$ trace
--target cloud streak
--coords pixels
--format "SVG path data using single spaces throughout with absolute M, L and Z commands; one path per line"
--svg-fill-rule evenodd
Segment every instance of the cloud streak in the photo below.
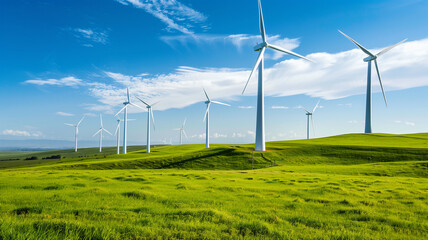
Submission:
M 176 0 L 115 0 L 124 5 L 130 5 L 139 9 L 143 10 L 157 18 L 161 21 L 167 26 L 167 30 L 175 30 L 181 32 L 181 33 L 190 35 L 194 34 L 192 28 L 194 28 L 196 24 L 200 24 L 206 21 L 207 17 L 203 14 L 187 6 Z M 207 28 L 203 24 L 202 28 Z
M 69 117 L 70 116 L 74 116 L 74 114 L 63 112 L 57 112 L 56 114 L 60 116 L 64 116 Z
M 40 132 L 39 131 L 35 132 L 31 132 L 23 130 L 17 130 L 7 129 L 2 131 L 2 135 L 8 136 L 25 137 L 41 137 L 43 134 Z
M 173 48 L 177 45 L 187 46 L 189 44 L 194 44 L 199 45 L 206 46 L 206 44 L 219 44 L 221 43 L 234 45 L 240 52 L 243 47 L 252 47 L 262 40 L 260 35 L 239 34 L 229 35 L 221 35 L 199 34 L 194 34 L 192 35 L 164 36 L 159 38 Z M 279 35 L 268 36 L 268 41 L 272 44 L 279 46 L 288 50 L 293 50 L 300 45 L 300 40 L 296 38 L 296 39 L 283 38 Z M 286 54 L 276 51 L 266 51 L 265 58 L 277 60 Z
M 83 46 L 88 47 L 93 47 L 95 43 L 96 44 L 99 44 L 106 45 L 108 41 L 108 35 L 106 31 L 96 31 L 92 29 L 86 28 L 74 28 L 76 29 L 72 29 L 72 31 L 75 37 L 81 41 Z
M 23 83 L 30 84 L 32 84 L 42 86 L 46 85 L 55 86 L 59 86 L 74 87 L 82 85 L 84 85 L 84 82 L 80 79 L 70 76 L 69 77 L 65 77 L 60 79 L 48 79 L 42 80 L 44 79 L 28 80 Z

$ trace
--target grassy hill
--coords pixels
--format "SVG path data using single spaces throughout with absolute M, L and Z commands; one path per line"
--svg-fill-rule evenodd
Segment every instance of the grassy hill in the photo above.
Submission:
M 204 149 L 204 145 L 154 146 L 152 154 L 146 154 L 143 147 L 137 146 L 127 155 L 114 155 L 115 149 L 111 148 L 102 154 L 97 153 L 97 149 L 84 149 L 76 154 L 69 150 L 11 154 L 0 154 L 0 199 L 0 239 L 348 239 L 428 239 L 428 134 L 395 135 L 383 134 L 352 134 L 319 139 L 292 141 L 271 142 L 267 144 L 268 152 L 252 152 L 253 145 L 215 145 L 210 149 Z M 60 154 L 64 159 L 42 159 Z M 38 160 L 22 160 L 35 156 Z M 253 161 L 255 170 L 251 170 Z

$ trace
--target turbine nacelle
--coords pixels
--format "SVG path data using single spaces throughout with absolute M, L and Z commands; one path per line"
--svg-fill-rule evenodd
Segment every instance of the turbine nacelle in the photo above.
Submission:
M 269 46 L 270 45 L 266 42 L 262 42 L 264 43 L 257 44 L 254 48 L 254 51 L 259 51 L 264 48 Z
M 377 59 L 377 56 L 369 56 L 363 59 L 365 63 L 366 62 L 372 61 Z

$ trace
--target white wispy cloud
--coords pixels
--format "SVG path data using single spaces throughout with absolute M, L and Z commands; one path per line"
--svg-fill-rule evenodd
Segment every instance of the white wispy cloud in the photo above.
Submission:
M 68 116 L 66 117 L 70 116 L 74 116 L 74 114 L 70 113 L 62 112 L 58 112 L 55 114 L 62 116 Z
M 80 79 L 70 76 L 71 77 L 66 77 L 59 79 L 44 79 L 28 80 L 23 83 L 38 85 L 43 86 L 43 85 L 62 86 L 73 87 L 77 86 L 82 85 L 85 83 Z
M 195 10 L 176 0 L 114 0 L 124 5 L 131 5 L 135 7 L 143 10 L 157 18 L 161 21 L 167 26 L 167 30 L 175 30 L 185 34 L 191 35 L 195 32 L 191 29 L 195 27 L 195 24 L 200 25 L 201 28 L 207 28 L 202 23 L 206 21 L 207 17 L 199 11 Z
M 261 42 L 262 40 L 260 35 L 239 34 L 227 35 L 197 34 L 193 34 L 191 35 L 165 36 L 160 37 L 162 38 L 160 39 L 172 47 L 175 47 L 177 44 L 185 46 L 189 44 L 194 44 L 204 46 L 204 47 L 208 44 L 231 44 L 235 46 L 240 52 L 243 47 L 250 48 L 254 47 L 256 44 Z M 268 42 L 272 44 L 276 45 L 289 50 L 293 50 L 300 45 L 300 39 L 294 39 L 284 38 L 279 35 L 273 35 L 268 37 Z M 286 54 L 276 51 L 266 51 L 265 58 L 277 60 Z
M 237 132 L 239 133 L 232 133 L 231 137 L 234 138 L 244 138 L 248 135 L 246 135 L 242 133 Z
M 253 109 L 256 107 L 252 106 L 238 106 L 238 108 L 243 109 Z
M 23 130 L 17 130 L 7 129 L 2 131 L 2 135 L 10 136 L 25 137 L 39 137 L 43 135 L 40 131 L 32 132 L 27 131 Z
M 285 106 L 273 106 L 270 108 L 275 109 L 289 109 L 289 107 Z
M 82 41 L 82 45 L 88 47 L 93 47 L 93 44 L 100 44 L 104 45 L 107 44 L 108 40 L 108 36 L 107 31 L 98 31 L 88 28 L 73 28 L 72 31 L 75 37 Z
M 417 125 L 413 122 L 407 121 L 395 120 L 394 123 L 399 124 L 403 124 L 407 126 L 413 127 Z

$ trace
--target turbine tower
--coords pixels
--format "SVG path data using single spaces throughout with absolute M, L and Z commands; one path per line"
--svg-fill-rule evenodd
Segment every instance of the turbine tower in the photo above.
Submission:
M 145 110 L 139 106 L 131 102 L 130 101 L 129 89 L 127 87 L 127 102 L 123 102 L 124 106 L 118 113 L 116 113 L 115 117 L 123 111 L 124 111 L 124 121 L 123 119 L 124 124 L 123 143 L 123 154 L 126 154 L 127 152 L 127 120 L 128 122 L 127 115 L 127 111 L 129 106 L 131 105 L 140 109 Z
M 119 118 L 117 118 L 117 126 L 115 132 L 115 134 L 114 134 L 117 138 L 117 153 L 119 156 L 120 152 L 120 123 L 124 121 Z M 132 121 L 136 119 L 128 119 L 128 121 Z
M 187 119 L 185 119 L 183 123 L 181 128 L 177 128 L 173 130 L 180 131 L 180 145 L 182 145 L 182 135 L 184 134 L 187 139 L 187 135 L 184 129 Z
M 148 112 L 147 125 L 147 145 L 146 147 L 147 151 L 145 152 L 150 153 L 150 126 L 152 120 L 153 122 L 153 127 L 155 131 L 155 122 L 152 107 L 156 105 L 156 104 L 160 102 L 153 103 L 155 104 L 150 105 L 141 99 L 136 96 L 136 98 L 142 102 L 144 105 L 145 103 Z
M 264 22 L 263 17 L 262 8 L 260 0 L 258 2 L 259 10 L 260 32 L 261 32 L 262 42 L 254 47 L 254 51 L 258 51 L 259 55 L 255 65 L 242 92 L 243 95 L 252 76 L 255 71 L 258 67 L 258 84 L 257 107 L 256 132 L 255 151 L 265 151 L 265 139 L 264 116 L 264 83 L 263 79 L 264 63 L 264 55 L 266 48 L 270 48 L 274 50 L 295 56 L 306 60 L 311 61 L 311 60 L 291 51 L 282 48 L 268 43 L 267 40 L 267 36 L 265 32 Z
M 102 144 L 103 136 L 103 132 L 105 132 L 111 135 L 113 135 L 110 132 L 105 129 L 104 129 L 103 125 L 102 116 L 100 113 L 100 120 L 101 126 L 99 130 L 93 135 L 93 137 L 98 134 L 99 134 L 99 152 L 102 152 Z
M 312 128 L 314 129 L 313 113 L 318 109 L 320 101 L 318 101 L 318 102 L 314 108 L 311 112 L 304 108 L 305 107 L 300 107 L 306 112 L 307 118 L 307 139 L 311 138 L 310 137 L 310 119 L 312 123 Z M 315 132 L 314 130 L 313 132 Z
M 206 100 L 205 103 L 207 106 L 206 113 L 205 111 L 204 120 L 202 121 L 206 121 L 206 148 L 209 148 L 209 112 L 211 104 L 211 103 L 223 105 L 227 106 L 231 106 L 231 105 L 224 103 L 216 101 L 211 101 L 205 89 L 203 89 L 206 97 L 207 98 L 207 102 Z
M 78 146 L 77 143 L 78 143 L 77 138 L 79 130 L 78 130 L 80 125 L 84 119 L 85 118 L 85 114 L 80 121 L 77 124 L 73 125 L 75 124 L 71 124 L 65 123 L 65 125 L 70 126 L 75 128 L 75 152 L 79 151 L 78 150 Z
M 372 85 L 371 80 L 371 71 L 372 61 L 374 61 L 379 81 L 382 91 L 384 100 L 387 107 L 387 101 L 383 86 L 381 77 L 380 72 L 378 67 L 377 58 L 389 51 L 393 48 L 399 45 L 407 40 L 406 38 L 402 41 L 381 51 L 375 55 L 373 54 L 346 34 L 338 30 L 340 33 L 350 40 L 366 54 L 369 56 L 365 58 L 364 57 L 363 61 L 368 63 L 367 87 L 366 98 L 366 110 L 365 129 L 365 133 L 372 133 L 372 127 L 371 123 L 372 117 L 372 102 L 371 97 L 372 93 L 371 88 Z

